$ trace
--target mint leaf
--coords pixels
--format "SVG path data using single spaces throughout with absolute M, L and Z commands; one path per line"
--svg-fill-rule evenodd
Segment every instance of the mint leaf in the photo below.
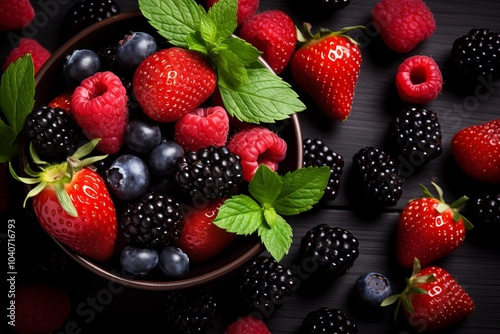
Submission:
M 248 81 L 248 74 L 244 64 L 237 54 L 226 48 L 220 48 L 220 47 L 212 51 L 212 55 L 211 57 L 214 61 L 217 69 L 218 83 L 222 83 L 226 86 L 231 87 L 237 86 L 242 82 Z
M 232 233 L 235 233 L 239 235 L 248 235 L 254 233 L 263 222 L 262 208 L 250 197 L 246 195 L 235 195 L 225 201 L 223 205 L 219 209 L 218 215 L 213 222 L 215 225 Z
M 197 51 L 205 55 L 206 57 L 208 54 L 208 50 L 204 40 L 199 32 L 194 32 L 196 33 L 192 33 L 187 36 L 186 41 L 190 50 Z
M 271 170 L 270 168 L 263 164 L 261 164 L 258 168 L 256 172 L 250 182 L 248 190 L 252 197 L 262 205 L 266 203 L 273 204 L 280 194 L 282 188 L 283 182 L 281 176 Z
M 139 0 L 139 7 L 144 17 L 146 17 L 151 25 L 164 37 L 172 44 L 181 47 L 189 47 L 186 39 L 188 35 L 200 30 L 201 19 L 206 13 L 204 8 L 193 0 Z
M 291 226 L 280 216 L 276 214 L 276 219 L 274 224 L 272 228 L 264 224 L 260 225 L 258 229 L 258 234 L 267 250 L 275 260 L 280 261 L 288 252 L 292 243 L 293 239 L 293 232 Z
M 273 204 L 274 207 L 279 214 L 286 215 L 295 215 L 311 209 L 313 205 L 317 203 L 322 197 L 330 176 L 330 169 L 326 166 L 320 167 L 310 167 L 298 169 L 283 176 L 283 187 L 279 197 Z
M 264 205 L 264 209 L 263 214 L 264 214 L 264 218 L 268 226 L 272 228 L 275 224 L 277 219 L 278 219 L 278 216 L 274 208 L 270 205 Z
M 217 44 L 219 39 L 216 22 L 212 21 L 211 19 L 208 15 L 204 15 L 201 19 L 200 27 L 200 31 L 202 39 L 209 45 L 213 44 Z
M 225 84 L 223 80 L 218 80 L 218 86 L 227 111 L 232 116 L 244 122 L 258 124 L 262 122 L 267 123 L 273 123 L 277 120 L 282 120 L 287 118 L 292 114 L 304 110 L 305 106 L 299 99 L 297 94 L 291 89 L 290 85 L 272 72 L 265 68 L 247 68 L 248 80 L 235 87 Z
M 237 37 L 229 38 L 221 42 L 221 45 L 227 48 L 233 52 L 245 66 L 255 64 L 261 54 L 259 50 L 249 43 L 242 39 Z M 258 67 L 263 67 L 262 65 Z
M 207 15 L 213 23 L 214 22 L 218 39 L 217 43 L 221 41 L 230 37 L 237 28 L 237 1 L 231 0 L 219 0 L 210 7 L 207 13 Z
M 0 119 L 0 138 L 2 142 L 2 145 L 0 145 L 0 163 L 6 162 L 10 160 L 17 153 L 18 149 L 18 144 L 16 140 L 17 134 L 13 129 L 8 126 Z

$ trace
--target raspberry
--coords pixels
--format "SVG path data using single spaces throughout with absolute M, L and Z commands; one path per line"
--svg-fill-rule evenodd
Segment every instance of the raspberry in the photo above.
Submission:
M 0 31 L 9 31 L 13 30 L 20 29 L 29 25 L 32 21 L 35 15 L 35 11 L 29 0 L 3 0 L 0 9 L 0 16 L 3 20 L 0 20 Z
M 185 115 L 175 123 L 175 141 L 186 151 L 196 151 L 201 148 L 211 146 L 222 146 L 226 144 L 229 131 L 229 121 L 227 113 L 223 107 L 218 106 L 206 108 L 197 108 Z
M 262 163 L 273 171 L 277 171 L 280 162 L 283 161 L 286 155 L 287 146 L 286 142 L 275 133 L 265 127 L 259 126 L 254 126 L 256 127 L 241 130 L 233 135 L 228 144 L 228 148 L 234 153 L 240 156 L 243 173 L 243 180 L 250 181 L 258 168 Z
M 69 114 L 71 114 L 71 103 L 72 91 L 65 91 L 57 96 L 48 103 L 49 106 L 53 108 L 58 108 L 63 110 Z
M 432 12 L 430 10 L 422 0 L 382 0 L 375 5 L 372 11 L 372 17 L 374 26 L 380 34 L 383 41 L 389 48 L 397 52 L 404 53 L 411 51 L 422 41 L 433 35 L 436 25 Z
M 259 6 L 259 0 L 238 0 L 237 17 L 237 22 L 240 27 L 243 23 L 245 21 L 249 18 L 256 14 L 257 11 Z M 207 0 L 206 2 L 207 8 L 210 8 L 214 3 L 218 2 L 218 0 Z
M 239 318 L 228 326 L 223 334 L 271 334 L 265 323 L 259 318 L 255 316 L 246 316 Z
M 416 104 L 424 105 L 434 100 L 440 93 L 442 89 L 443 81 L 442 74 L 436 62 L 430 57 L 421 55 L 418 55 L 407 58 L 399 67 L 396 76 L 396 86 L 400 97 L 403 101 Z
M 97 149 L 107 154 L 113 154 L 119 151 L 124 141 L 124 134 L 128 120 L 128 111 L 126 90 L 119 78 L 111 72 L 99 72 L 82 81 L 80 85 L 74 91 L 71 102 L 71 107 L 74 116 L 77 122 L 83 130 L 88 139 L 101 138 L 99 143 Z
M 22 38 L 19 43 L 17 47 L 11 50 L 7 59 L 3 66 L 3 71 L 5 71 L 10 64 L 14 62 L 19 58 L 29 53 L 33 59 L 35 75 L 38 71 L 51 55 L 49 51 L 39 44 L 35 39 L 29 38 Z

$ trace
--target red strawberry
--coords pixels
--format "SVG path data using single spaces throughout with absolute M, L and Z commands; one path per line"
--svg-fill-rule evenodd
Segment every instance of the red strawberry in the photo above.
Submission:
M 238 0 L 237 17 L 237 19 L 238 25 L 242 25 L 244 21 L 251 17 L 257 12 L 259 5 L 259 0 Z M 215 3 L 219 1 L 220 0 L 206 0 L 207 9 L 208 8 L 209 8 Z
M 3 71 L 5 71 L 10 64 L 14 62 L 19 58 L 29 53 L 33 59 L 34 69 L 34 74 L 37 74 L 38 71 L 51 55 L 51 53 L 41 45 L 35 39 L 29 38 L 22 38 L 16 48 L 12 49 L 8 56 L 8 57 L 3 66 Z
M 107 154 L 113 154 L 119 151 L 124 141 L 124 135 L 126 127 L 128 123 L 128 115 L 127 96 L 126 89 L 119 78 L 111 72 L 99 72 L 82 81 L 80 85 L 74 90 L 71 101 L 71 106 L 72 114 L 85 135 L 91 140 L 95 138 L 101 139 L 96 149 Z
M 278 10 L 268 10 L 255 15 L 244 22 L 238 34 L 243 39 L 262 52 L 262 56 L 267 62 L 276 74 L 280 74 L 287 66 L 295 50 L 297 37 L 295 25 L 292 19 L 285 12 Z
M 134 74 L 133 81 L 133 88 L 135 97 L 145 113 L 152 119 L 159 122 L 171 122 L 176 121 L 208 99 L 216 87 L 216 76 L 213 69 L 205 57 L 198 52 L 177 47 L 172 47 L 157 52 L 148 57 L 139 65 Z
M 49 106 L 53 108 L 59 108 L 65 111 L 69 114 L 71 114 L 71 100 L 73 92 L 71 91 L 65 91 L 57 96 L 48 103 Z
M 212 223 L 217 216 L 220 206 L 224 203 L 224 198 L 210 202 L 204 203 L 202 207 L 187 207 L 184 216 L 184 226 L 177 244 L 188 256 L 191 263 L 200 263 L 209 259 L 220 253 L 224 249 L 236 238 L 236 234 L 228 232 Z
M 103 158 L 103 156 L 79 160 L 84 156 L 91 152 L 99 140 L 94 140 L 79 148 L 66 162 L 54 165 L 47 165 L 39 160 L 35 153 L 33 160 L 36 164 L 44 166 L 39 174 L 27 169 L 27 173 L 34 178 L 19 178 L 11 168 L 11 173 L 17 180 L 30 184 L 39 184 L 28 193 L 27 198 L 32 198 L 32 203 L 35 214 L 40 224 L 53 238 L 86 257 L 99 261 L 107 261 L 113 253 L 117 234 L 117 220 L 115 208 L 105 183 L 99 174 L 86 166 Z
M 403 305 L 404 315 L 410 325 L 417 329 L 419 333 L 426 331 L 438 330 L 447 327 L 464 319 L 473 313 L 475 306 L 474 302 L 471 297 L 467 293 L 447 271 L 442 268 L 435 266 L 431 266 L 421 269 L 418 259 L 416 258 L 412 275 L 407 282 L 407 286 L 401 294 L 391 296 L 382 302 L 381 306 L 387 306 L 397 301 L 396 314 L 401 303 Z
M 248 315 L 250 316 L 244 316 L 236 320 L 227 327 L 223 334 L 271 334 L 266 325 L 261 319 L 255 316 Z
M 294 54 L 290 63 L 293 79 L 314 101 L 327 116 L 335 120 L 345 121 L 351 112 L 355 89 L 361 64 L 361 54 L 358 44 L 345 33 L 349 31 L 360 27 L 349 27 L 337 32 L 332 32 L 326 29 L 320 29 L 313 37 L 310 31 L 310 26 L 306 26 L 305 31 L 308 39 Z
M 43 334 L 55 332 L 61 327 L 71 311 L 71 304 L 69 296 L 67 292 L 58 288 L 47 285 L 34 283 L 32 284 L 23 284 L 17 287 L 15 299 L 15 332 L 18 334 Z
M 425 186 L 421 185 L 421 187 L 424 197 L 419 198 L 412 200 L 405 206 L 400 214 L 397 226 L 397 256 L 400 264 L 406 268 L 411 268 L 414 262 L 414 258 L 418 258 L 424 266 L 438 259 L 442 258 L 451 254 L 463 243 L 467 229 L 471 229 L 473 226 L 467 219 L 458 212 L 465 205 L 468 198 L 464 196 L 453 203 L 449 205 L 444 202 L 442 189 L 434 183 L 433 183 L 440 197 L 436 199 Z
M 451 143 L 451 149 L 453 156 L 457 163 L 464 172 L 473 178 L 482 182 L 491 183 L 500 183 L 500 119 L 496 119 L 488 122 L 467 127 L 457 132 L 453 137 Z
M 29 25 L 33 20 L 35 15 L 35 11 L 29 0 L 2 0 L 0 8 L 0 17 L 2 18 L 0 21 L 0 31 L 8 31 L 20 29 Z

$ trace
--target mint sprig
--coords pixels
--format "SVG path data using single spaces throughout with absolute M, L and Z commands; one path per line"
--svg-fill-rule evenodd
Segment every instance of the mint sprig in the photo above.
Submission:
M 139 7 L 142 13 L 154 28 L 173 45 L 197 51 L 205 55 L 213 65 L 216 71 L 218 80 L 217 84 L 227 111 L 230 115 L 248 123 L 271 123 L 288 118 L 292 114 L 302 111 L 306 108 L 290 85 L 262 65 L 259 61 L 261 52 L 249 43 L 233 35 L 237 27 L 237 0 L 221 0 L 217 2 L 207 11 L 193 0 L 139 0 Z
M 12 159 L 18 152 L 19 141 L 18 134 L 22 131 L 26 117 L 31 111 L 34 105 L 35 86 L 33 61 L 31 55 L 27 54 L 17 60 L 8 67 L 1 77 L 0 88 L 0 111 L 4 114 L 0 119 L 0 142 L 3 142 L 0 146 L 0 163 L 6 162 Z
M 293 235 L 292 228 L 283 217 L 294 215 L 310 210 L 322 197 L 330 176 L 330 171 L 327 166 L 319 167 L 304 167 L 281 176 L 277 173 L 272 171 L 264 164 L 260 165 L 251 181 L 248 188 L 250 196 L 243 194 L 233 196 L 225 201 L 220 208 L 214 224 L 226 231 L 240 235 L 248 235 L 256 233 L 272 257 L 279 261 L 287 254 L 292 243 Z

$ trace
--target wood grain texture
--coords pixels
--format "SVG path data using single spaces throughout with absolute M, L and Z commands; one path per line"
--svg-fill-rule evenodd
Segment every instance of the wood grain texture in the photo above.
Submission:
M 487 86 L 465 87 L 451 77 L 448 68 L 448 60 L 453 41 L 473 28 L 482 27 L 500 31 L 500 4 L 499 0 L 465 1 L 448 1 L 430 0 L 426 2 L 435 16 L 437 28 L 433 35 L 408 54 L 395 54 L 386 48 L 375 33 L 371 24 L 370 13 L 377 0 L 352 0 L 349 6 L 316 25 L 338 30 L 343 27 L 362 24 L 368 27 L 364 34 L 353 35 L 361 44 L 363 60 L 351 116 L 343 123 L 330 121 L 298 90 L 309 108 L 300 115 L 303 137 L 319 137 L 345 158 L 346 163 L 339 197 L 331 203 L 321 205 L 310 212 L 288 219 L 294 230 L 294 243 L 283 263 L 291 265 L 297 252 L 299 241 L 307 230 L 320 223 L 326 223 L 348 229 L 360 240 L 360 255 L 351 271 L 327 286 L 312 288 L 303 284 L 267 323 L 272 334 L 297 334 L 302 320 L 308 312 L 321 306 L 336 307 L 352 315 L 358 323 L 361 334 L 389 334 L 418 333 L 402 321 L 392 322 L 392 308 L 381 313 L 368 316 L 358 313 L 350 295 L 357 276 L 369 271 L 378 271 L 388 275 L 397 289 L 402 287 L 404 276 L 409 275 L 396 264 L 394 251 L 395 227 L 399 211 L 409 199 L 420 195 L 418 184 L 435 181 L 443 187 L 446 199 L 450 200 L 491 187 L 472 181 L 457 168 L 450 154 L 449 144 L 453 134 L 463 127 L 500 118 L 500 82 L 496 81 Z M 443 93 L 427 107 L 438 112 L 444 135 L 443 155 L 419 170 L 407 175 L 402 198 L 394 208 L 368 214 L 349 196 L 348 179 L 352 156 L 364 145 L 381 146 L 390 120 L 402 107 L 395 92 L 394 77 L 398 66 L 404 59 L 417 53 L 433 57 L 446 75 Z M 110 291 L 110 284 L 88 273 L 81 271 L 81 284 L 73 294 L 75 311 L 71 318 L 84 333 L 103 333 L 109 328 L 118 333 L 170 333 L 164 322 L 160 293 L 117 288 L 108 300 L 105 291 Z M 477 232 L 468 235 L 464 244 L 457 252 L 437 263 L 450 272 L 475 300 L 477 309 L 466 321 L 439 333 L 468 334 L 500 334 L 500 259 L 498 247 L 489 247 Z M 29 35 L 37 39 L 52 52 L 63 42 L 59 34 L 68 5 L 54 0 L 59 6 L 53 15 L 45 11 L 50 20 L 46 21 L 39 15 L 40 23 Z M 222 312 L 213 333 L 221 333 L 234 316 L 234 275 L 208 287 L 219 296 Z M 261 0 L 260 10 L 279 9 L 288 13 L 300 27 L 301 23 L 298 14 L 292 11 L 287 1 Z M 5 33 L 0 35 L 0 61 L 4 61 L 11 47 L 11 41 L 24 34 L 16 31 L 16 36 Z M 137 2 L 130 0 L 117 1 L 124 11 L 137 8 Z M 100 299 L 104 306 L 91 312 L 91 301 Z M 289 79 L 289 74 L 286 70 L 282 77 Z

